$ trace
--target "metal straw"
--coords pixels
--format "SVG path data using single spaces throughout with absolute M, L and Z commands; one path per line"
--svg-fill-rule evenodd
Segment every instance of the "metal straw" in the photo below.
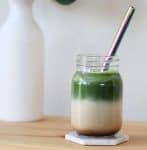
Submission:
M 131 21 L 131 19 L 135 11 L 135 8 L 132 6 L 130 6 L 124 18 L 117 34 L 112 45 L 112 46 L 108 52 L 108 53 L 105 58 L 104 62 L 102 66 L 101 71 L 105 71 L 109 69 L 109 65 L 110 61 L 116 53 L 118 48 L 125 33 L 125 31 L 126 31 L 130 21 Z

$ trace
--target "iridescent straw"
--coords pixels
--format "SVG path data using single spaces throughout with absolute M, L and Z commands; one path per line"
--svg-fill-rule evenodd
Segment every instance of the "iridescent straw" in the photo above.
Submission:
M 135 11 L 135 8 L 132 6 L 130 6 L 124 18 L 117 34 L 112 45 L 112 46 L 108 52 L 108 53 L 105 58 L 104 61 L 103 65 L 102 66 L 101 71 L 105 71 L 109 69 L 109 65 L 112 58 L 113 60 L 113 55 L 114 57 L 116 53 L 118 48 L 125 33 L 125 30 L 126 32 L 128 26 Z

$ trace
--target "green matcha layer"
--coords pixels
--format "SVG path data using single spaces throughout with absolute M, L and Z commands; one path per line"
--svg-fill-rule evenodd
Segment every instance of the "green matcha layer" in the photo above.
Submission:
M 102 101 L 100 100 L 109 101 L 117 101 L 122 99 L 122 81 L 119 73 L 117 72 L 108 72 L 90 73 L 85 73 L 78 71 L 77 71 L 74 76 L 72 82 L 72 98 L 76 100 L 88 100 L 86 99 L 97 101 Z

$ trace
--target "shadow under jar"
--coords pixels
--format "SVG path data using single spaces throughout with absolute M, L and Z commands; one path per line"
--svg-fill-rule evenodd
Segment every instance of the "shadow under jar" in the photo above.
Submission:
M 119 59 L 115 56 L 109 58 L 110 63 L 109 67 L 107 71 L 101 71 L 101 68 L 105 59 L 105 57 L 98 56 L 94 55 L 77 55 L 77 70 L 73 77 L 72 82 L 72 95 L 71 118 L 71 123 L 75 130 L 81 134 L 88 135 L 97 135 L 102 136 L 110 135 L 114 134 L 120 130 L 122 123 L 122 80 L 120 75 L 118 71 L 118 67 Z

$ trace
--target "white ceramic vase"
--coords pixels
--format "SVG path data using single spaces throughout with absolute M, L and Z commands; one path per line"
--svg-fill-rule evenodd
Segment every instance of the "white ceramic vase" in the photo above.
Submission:
M 9 0 L 10 6 L 10 12 L 8 17 L 6 21 L 0 30 L 0 120 L 11 121 L 32 121 L 37 120 L 42 118 L 43 114 L 43 48 L 44 50 L 43 42 L 43 38 L 42 33 L 40 29 L 33 18 L 32 9 L 33 0 Z

